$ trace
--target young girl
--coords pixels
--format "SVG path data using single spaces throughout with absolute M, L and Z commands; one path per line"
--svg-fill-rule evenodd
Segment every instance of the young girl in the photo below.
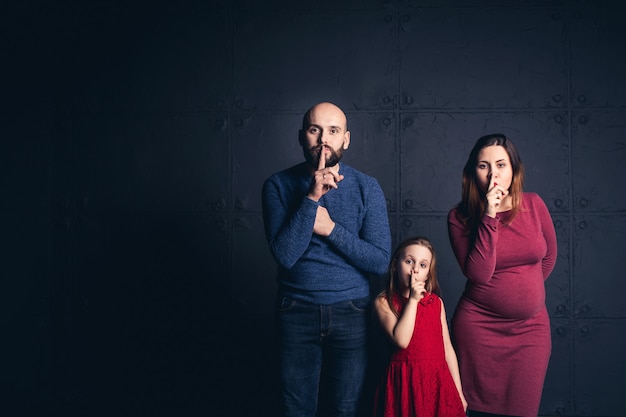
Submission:
M 429 417 L 464 417 L 467 405 L 462 391 L 457 358 L 450 339 L 444 306 L 438 294 L 439 290 L 436 274 L 436 255 L 431 242 L 422 236 L 404 240 L 393 254 L 389 267 L 386 290 L 377 297 L 374 304 L 376 314 L 384 331 L 389 337 L 395 348 L 386 372 L 378 387 L 375 403 L 375 416 L 394 417 L 424 416 Z

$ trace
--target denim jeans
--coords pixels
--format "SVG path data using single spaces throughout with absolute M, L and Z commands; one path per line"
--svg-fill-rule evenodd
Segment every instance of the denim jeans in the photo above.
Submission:
M 278 299 L 278 322 L 282 393 L 285 417 L 314 417 L 317 410 L 321 379 L 331 385 L 323 391 L 329 393 L 329 407 L 333 417 L 354 417 L 357 412 L 367 364 L 367 329 L 369 298 L 354 300 L 332 305 L 314 305 L 284 297 Z M 321 378 L 323 368 L 326 374 Z

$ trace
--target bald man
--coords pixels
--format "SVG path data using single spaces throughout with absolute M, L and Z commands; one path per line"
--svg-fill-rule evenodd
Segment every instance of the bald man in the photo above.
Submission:
M 278 286 L 277 309 L 283 405 L 286 417 L 315 417 L 321 379 L 332 385 L 323 391 L 330 393 L 329 403 L 333 417 L 352 417 L 356 415 L 367 363 L 366 338 L 370 297 L 369 276 L 384 274 L 389 262 L 391 241 L 385 197 L 379 184 L 375 179 L 340 162 L 343 154 L 349 148 L 351 137 L 345 113 L 333 103 L 323 102 L 312 107 L 305 114 L 299 136 L 305 162 L 272 175 L 264 184 L 262 193 L 265 230 L 270 250 L 278 265 Z M 327 374 L 321 378 L 322 366 Z

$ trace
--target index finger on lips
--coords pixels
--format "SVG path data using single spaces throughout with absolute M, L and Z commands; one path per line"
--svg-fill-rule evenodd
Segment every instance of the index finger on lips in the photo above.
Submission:
M 320 152 L 320 154 L 318 166 L 318 170 L 321 170 L 325 168 L 326 166 L 326 157 L 325 152 L 324 145 L 321 145 Z

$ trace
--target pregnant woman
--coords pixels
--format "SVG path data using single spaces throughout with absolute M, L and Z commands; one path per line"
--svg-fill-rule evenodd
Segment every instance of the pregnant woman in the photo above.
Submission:
M 450 241 L 458 263 L 467 280 L 465 289 L 452 318 L 452 333 L 459 360 L 461 378 L 470 416 L 509 416 L 532 417 L 537 416 L 551 349 L 550 323 L 545 302 L 545 281 L 554 268 L 557 254 L 556 233 L 548 210 L 542 199 L 535 193 L 523 192 L 524 169 L 519 154 L 510 139 L 499 133 L 480 137 L 473 148 L 463 171 L 462 200 L 448 215 L 448 229 Z

